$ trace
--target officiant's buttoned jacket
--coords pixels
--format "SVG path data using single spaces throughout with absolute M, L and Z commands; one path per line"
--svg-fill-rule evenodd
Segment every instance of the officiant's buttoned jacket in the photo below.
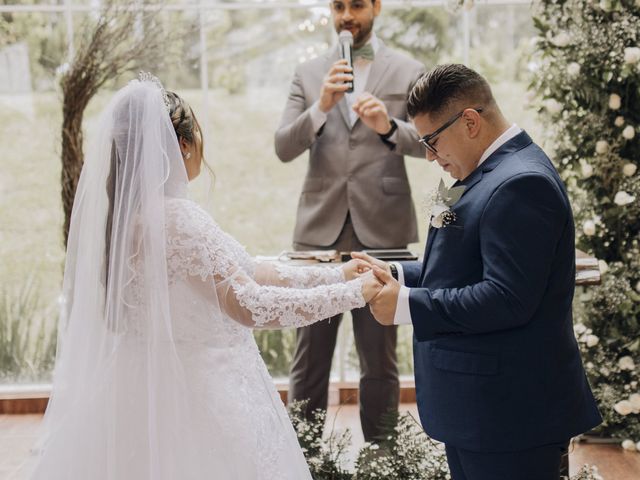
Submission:
M 291 161 L 309 149 L 309 165 L 299 201 L 293 242 L 316 246 L 329 246 L 337 240 L 349 212 L 355 233 L 363 246 L 380 248 L 403 247 L 418 240 L 416 217 L 403 155 L 424 157 L 424 150 L 418 142 L 418 135 L 407 117 L 406 104 L 408 93 L 417 79 L 424 71 L 423 65 L 403 54 L 396 52 L 380 43 L 364 89 L 384 102 L 390 116 L 398 125 L 395 145 L 386 144 L 377 133 L 358 120 L 352 125 L 345 97 L 328 113 L 326 122 L 319 132 L 314 131 L 309 108 L 318 100 L 325 75 L 340 57 L 337 47 L 322 56 L 298 66 L 280 125 L 275 135 L 275 147 L 278 157 L 284 162 Z

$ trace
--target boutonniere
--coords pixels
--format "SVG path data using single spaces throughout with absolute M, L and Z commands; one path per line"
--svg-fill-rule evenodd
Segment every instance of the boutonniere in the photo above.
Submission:
M 435 228 L 442 228 L 453 223 L 456 219 L 456 214 L 450 209 L 460 199 L 467 186 L 459 186 L 447 188 L 441 178 L 438 188 L 432 192 L 430 200 L 431 205 L 430 218 L 430 224 Z

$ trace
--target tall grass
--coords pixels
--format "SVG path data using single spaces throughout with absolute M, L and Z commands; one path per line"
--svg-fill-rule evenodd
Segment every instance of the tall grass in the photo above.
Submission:
M 7 382 L 16 383 L 48 381 L 55 359 L 57 336 L 56 322 L 52 322 L 49 316 L 51 309 L 42 307 L 40 292 L 32 274 L 26 282 L 17 287 L 5 287 L 0 297 L 0 382 Z

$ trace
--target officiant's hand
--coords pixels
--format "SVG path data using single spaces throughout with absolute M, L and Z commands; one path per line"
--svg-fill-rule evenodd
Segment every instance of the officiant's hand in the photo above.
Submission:
M 401 285 L 393 277 L 389 271 L 374 265 L 372 272 L 375 277 L 384 285 L 380 291 L 369 303 L 370 309 L 376 320 L 381 324 L 387 326 L 394 325 L 394 320 L 399 293 Z
M 343 82 L 353 81 L 352 68 L 348 66 L 347 62 L 344 58 L 335 62 L 324 78 L 320 93 L 318 108 L 323 112 L 327 113 L 344 97 L 345 93 L 349 88 L 348 84 Z
M 352 108 L 362 122 L 377 133 L 383 135 L 389 133 L 392 127 L 385 103 L 370 93 L 366 92 L 358 97 Z
M 383 285 L 373 274 L 371 270 L 363 275 L 362 294 L 364 299 L 366 303 L 369 303 L 375 296 L 379 294 L 383 287 Z
M 371 271 L 372 266 L 369 262 L 362 259 L 352 259 L 346 263 L 341 267 L 343 271 L 346 281 L 352 280 L 359 277 L 367 272 Z

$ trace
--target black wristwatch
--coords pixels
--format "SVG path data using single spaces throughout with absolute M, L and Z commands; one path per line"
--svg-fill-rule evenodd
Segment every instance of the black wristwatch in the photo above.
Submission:
M 398 271 L 396 265 L 392 263 L 388 263 L 389 267 L 392 276 L 397 282 L 398 278 Z
M 398 126 L 394 119 L 390 120 L 391 127 L 389 131 L 387 133 L 383 134 L 378 134 L 382 140 L 386 141 L 387 140 L 393 135 L 396 130 L 397 130 Z

